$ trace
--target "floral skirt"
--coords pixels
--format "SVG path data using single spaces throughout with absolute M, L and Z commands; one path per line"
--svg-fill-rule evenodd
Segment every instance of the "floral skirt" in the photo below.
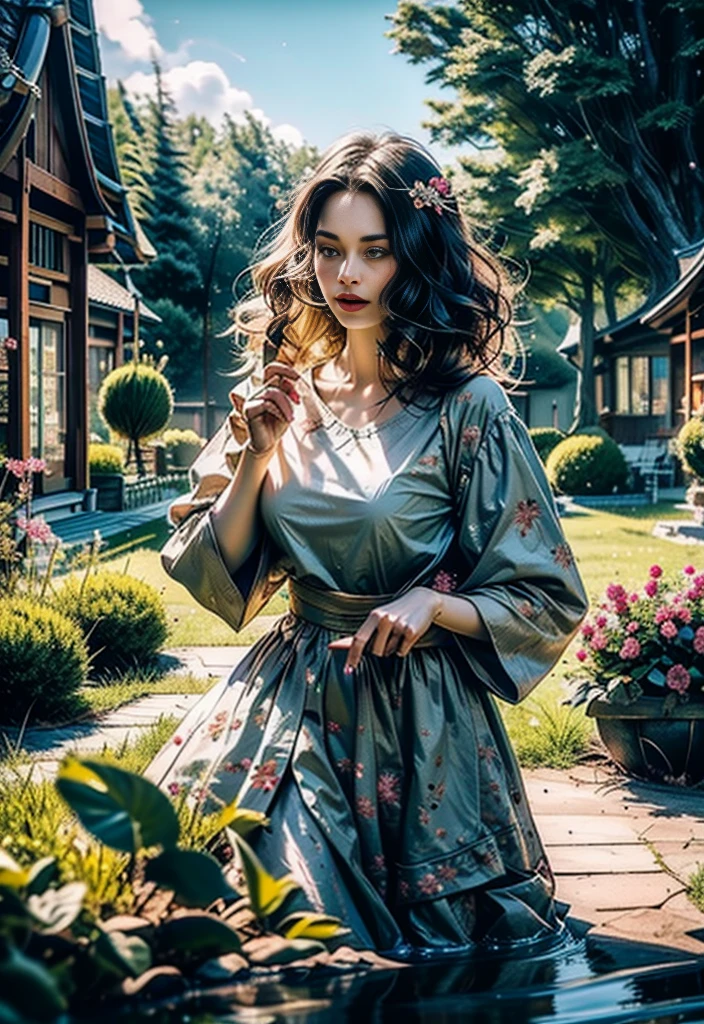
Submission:
M 562 917 L 553 899 L 554 881 L 528 806 L 519 771 L 493 697 L 471 672 L 456 645 L 413 648 L 405 658 L 365 655 L 355 673 L 343 675 L 346 650 L 328 650 L 328 642 L 341 634 L 288 613 L 249 650 L 230 676 L 202 697 L 149 767 L 146 775 L 175 796 L 186 791 L 209 810 L 231 802 L 266 813 L 271 823 L 247 838 L 272 875 L 292 874 L 301 887 L 286 908 L 311 909 L 339 917 L 350 930 L 344 944 L 392 954 L 409 948 L 427 952 L 506 946 L 559 935 Z

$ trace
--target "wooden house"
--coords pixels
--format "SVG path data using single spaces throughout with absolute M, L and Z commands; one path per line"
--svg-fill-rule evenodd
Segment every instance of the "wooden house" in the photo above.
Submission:
M 667 290 L 630 315 L 608 328 L 597 332 L 595 347 L 596 400 L 600 422 L 615 440 L 623 445 L 640 445 L 652 439 L 673 437 L 688 419 L 704 405 L 704 244 L 677 253 L 680 271 L 678 280 Z M 572 325 L 559 349 L 576 365 L 580 365 L 579 336 L 578 325 Z
M 91 267 L 90 263 L 141 264 L 156 255 L 133 218 L 119 174 L 107 106 L 91 0 L 41 0 L 5 0 L 0 6 L 0 453 L 23 458 L 33 455 L 45 459 L 48 473 L 36 479 L 37 493 L 78 496 L 86 488 L 90 385 L 110 362 L 119 361 L 126 330 L 131 331 L 133 302 L 122 287 Z

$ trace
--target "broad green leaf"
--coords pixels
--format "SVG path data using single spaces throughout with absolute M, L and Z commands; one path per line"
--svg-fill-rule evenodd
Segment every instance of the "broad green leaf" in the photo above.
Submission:
M 95 944 L 95 952 L 102 963 L 121 977 L 138 977 L 152 967 L 152 953 L 148 944 L 137 936 L 129 935 L 117 931 L 109 933 L 102 931 Z
M 236 841 L 247 883 L 248 894 L 253 912 L 259 918 L 268 916 L 279 908 L 288 894 L 294 890 L 300 887 L 291 875 L 287 875 L 278 880 L 268 873 L 250 846 L 242 837 L 235 834 L 234 837 Z
M 56 784 L 60 793 L 79 818 L 84 827 L 110 848 L 134 854 L 144 847 L 160 845 L 166 848 L 175 846 L 178 838 L 179 826 L 175 811 L 167 796 L 152 783 L 133 773 L 93 760 L 80 761 L 70 758 L 61 765 Z
M 196 954 L 199 958 L 208 959 L 229 953 L 240 952 L 241 943 L 237 932 L 225 922 L 214 916 L 201 912 L 182 915 L 165 921 L 157 930 L 155 937 L 160 949 L 165 953 L 169 951 Z
M 665 686 L 666 681 L 666 677 L 663 672 L 656 668 L 651 670 L 647 677 L 647 680 L 657 686 Z
M 239 808 L 236 801 L 223 808 L 217 819 L 216 824 L 218 830 L 229 827 L 240 836 L 244 836 L 258 827 L 267 825 L 270 821 L 263 812 L 245 808 Z
M 223 875 L 221 867 L 217 860 L 209 854 L 196 851 L 174 848 L 165 851 L 147 863 L 145 874 L 146 880 L 157 883 L 162 888 L 173 890 L 180 903 L 190 907 L 206 907 L 221 897 L 229 898 L 238 895 L 226 881 Z
M 39 930 L 47 934 L 56 934 L 69 927 L 80 913 L 87 888 L 85 883 L 76 881 L 65 885 L 57 889 L 47 889 L 43 893 L 30 895 L 27 901 L 28 909 L 39 926 Z
M 18 1011 L 22 1019 L 40 1022 L 54 1021 L 66 1008 L 66 1003 L 55 980 L 46 968 L 39 962 L 26 956 L 15 947 L 10 945 L 8 954 L 0 960 L 0 992 L 14 1010 Z
M 313 956 L 322 952 L 328 952 L 322 942 L 301 938 L 290 940 L 285 940 L 285 944 L 278 947 L 271 954 L 257 957 L 256 961 L 257 965 L 265 965 L 286 964 Z
M 48 856 L 37 861 L 30 869 L 28 878 L 27 891 L 29 895 L 42 893 L 55 878 L 58 872 L 58 867 L 55 858 Z
M 22 888 L 27 885 L 29 878 L 29 872 L 21 867 L 5 850 L 0 849 L 0 885 L 8 888 L 15 889 Z
M 324 914 L 304 912 L 297 912 L 289 915 L 280 922 L 277 929 L 287 939 L 293 940 L 298 938 L 320 940 L 324 941 L 338 935 L 349 932 L 350 929 L 343 927 L 341 921 L 337 918 Z

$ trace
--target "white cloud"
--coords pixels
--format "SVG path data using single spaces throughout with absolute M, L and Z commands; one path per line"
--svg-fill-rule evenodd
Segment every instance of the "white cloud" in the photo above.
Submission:
M 303 136 L 297 128 L 290 124 L 272 125 L 272 120 L 259 108 L 255 108 L 253 99 L 250 93 L 234 86 L 221 66 L 214 62 L 195 60 L 181 65 L 173 66 L 162 73 L 164 84 L 172 96 L 180 115 L 193 114 L 206 117 L 215 124 L 219 124 L 226 113 L 236 122 L 243 122 L 245 110 L 271 129 L 274 137 L 291 145 L 300 146 L 303 142 Z M 123 81 L 129 93 L 137 95 L 153 95 L 155 91 L 154 74 L 136 71 Z
M 98 27 L 110 41 L 118 44 L 125 56 L 137 61 L 148 61 L 154 56 L 159 57 L 164 53 L 158 41 L 155 32 L 140 0 L 95 0 L 95 13 Z

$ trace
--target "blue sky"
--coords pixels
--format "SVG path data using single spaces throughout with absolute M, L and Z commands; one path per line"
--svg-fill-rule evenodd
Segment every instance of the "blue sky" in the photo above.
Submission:
M 419 126 L 431 114 L 423 102 L 426 97 L 452 98 L 450 92 L 425 84 L 426 66 L 412 66 L 406 57 L 391 52 L 394 43 L 383 34 L 391 25 L 383 16 L 396 8 L 391 0 L 153 0 L 94 0 L 100 33 L 104 73 L 111 82 L 120 77 L 135 94 L 152 88 L 149 54 L 156 51 L 165 70 L 166 79 L 181 112 L 205 114 L 217 123 L 225 110 L 236 116 L 249 108 L 265 120 L 278 136 L 294 143 L 304 139 L 323 148 L 348 129 L 364 127 L 379 130 L 389 127 L 429 143 L 429 133 Z M 452 162 L 459 152 L 475 152 L 469 147 L 448 149 L 432 143 L 429 148 L 442 163 Z

